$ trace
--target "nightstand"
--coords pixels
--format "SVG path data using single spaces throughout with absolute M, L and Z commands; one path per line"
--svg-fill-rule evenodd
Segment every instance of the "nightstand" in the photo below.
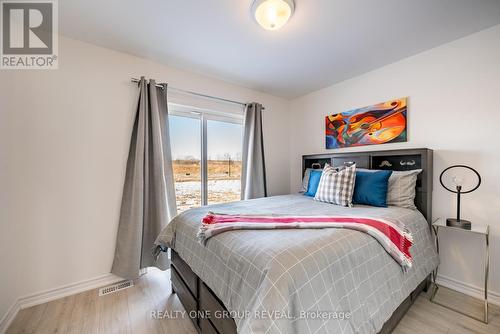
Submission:
M 487 324 L 488 322 L 488 286 L 489 264 L 489 225 L 484 225 L 472 223 L 471 230 L 448 226 L 446 224 L 446 219 L 440 218 L 433 222 L 432 226 L 435 236 L 436 248 L 439 255 L 439 229 L 450 229 L 460 231 L 464 233 L 471 234 L 481 235 L 485 237 L 485 251 L 484 274 L 484 318 L 482 319 L 472 316 L 461 311 L 435 301 L 434 299 L 440 286 L 436 285 L 436 279 L 438 268 L 433 272 L 433 282 L 434 288 L 431 295 L 430 301 L 476 320 L 481 321 Z

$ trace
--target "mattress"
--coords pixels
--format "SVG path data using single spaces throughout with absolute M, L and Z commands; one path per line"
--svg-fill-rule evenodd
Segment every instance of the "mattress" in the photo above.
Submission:
M 234 317 L 239 333 L 377 333 L 401 303 L 438 265 L 438 258 L 432 242 L 429 226 L 422 214 L 418 211 L 396 207 L 380 208 L 365 206 L 344 207 L 319 202 L 300 194 L 294 194 L 202 207 L 188 210 L 175 217 L 159 235 L 156 242 L 160 246 L 173 248 L 179 255 L 219 298 Z M 352 215 L 379 218 L 397 219 L 404 223 L 413 235 L 414 243 L 410 251 L 413 257 L 413 267 L 406 273 L 372 236 L 358 231 L 332 228 L 323 229 L 232 231 L 221 234 L 209 239 L 205 245 L 200 244 L 196 237 L 202 218 L 209 211 L 228 213 L 319 215 Z

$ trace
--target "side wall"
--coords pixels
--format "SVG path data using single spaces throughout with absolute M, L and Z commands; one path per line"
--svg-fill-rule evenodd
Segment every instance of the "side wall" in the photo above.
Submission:
M 137 86 L 130 82 L 130 78 L 145 75 L 176 87 L 241 101 L 258 101 L 267 108 L 264 115 L 265 145 L 269 194 L 284 194 L 289 192 L 288 164 L 289 155 L 287 143 L 288 101 L 215 79 L 171 68 L 126 54 L 65 38 L 60 38 L 60 69 L 52 71 L 0 71 L 0 255 L 1 280 L 0 289 L 0 320 L 17 298 L 37 292 L 109 274 L 113 258 L 124 174 L 137 97 Z M 188 97 L 182 96 L 175 100 L 190 103 Z M 192 101 L 204 107 L 209 101 Z
M 480 172 L 484 182 L 477 191 L 464 196 L 462 212 L 464 218 L 468 218 L 477 223 L 491 224 L 491 265 L 490 284 L 497 301 L 500 300 L 500 251 L 500 221 L 498 217 L 500 205 L 500 141 L 498 137 L 500 132 L 500 108 L 498 99 L 500 92 L 500 25 L 490 29 L 461 39 L 299 98 L 291 101 L 291 183 L 291 191 L 299 190 L 301 174 L 301 155 L 326 152 L 324 134 L 324 116 L 400 97 L 409 96 L 409 141 L 405 143 L 361 147 L 342 150 L 347 151 L 427 147 L 434 150 L 434 171 L 433 214 L 434 218 L 454 216 L 455 210 L 455 197 L 440 186 L 438 179 L 440 172 L 449 165 L 461 163 L 472 166 Z M 447 281 L 474 287 L 481 287 L 483 282 L 482 267 L 484 240 L 477 236 L 470 236 L 460 232 L 442 231 L 442 264 L 440 268 L 441 278 Z

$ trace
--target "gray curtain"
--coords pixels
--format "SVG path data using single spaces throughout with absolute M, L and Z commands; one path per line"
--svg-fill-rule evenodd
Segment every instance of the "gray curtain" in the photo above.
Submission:
M 152 266 L 156 266 L 163 270 L 168 268 L 169 262 L 166 253 L 162 253 L 157 262 L 153 252 L 154 241 L 161 230 L 177 213 L 171 156 L 168 119 L 167 96 L 167 84 L 162 84 L 163 88 L 156 87 L 156 83 L 151 79 L 148 85 L 142 76 L 139 85 L 139 100 L 131 139 L 124 186 L 119 224 L 112 273 L 127 279 L 138 278 L 140 269 Z
M 262 114 L 263 108 L 261 104 L 255 103 L 251 103 L 246 106 L 245 115 L 242 160 L 242 173 L 241 180 L 242 184 L 241 199 L 251 199 L 267 196 L 266 181 L 264 150 L 262 120 Z

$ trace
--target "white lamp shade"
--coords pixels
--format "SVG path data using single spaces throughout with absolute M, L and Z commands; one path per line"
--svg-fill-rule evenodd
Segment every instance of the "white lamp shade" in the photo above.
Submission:
M 276 30 L 280 28 L 285 25 L 290 18 L 293 13 L 294 9 L 294 4 L 293 0 L 255 0 L 252 8 L 255 19 L 264 29 L 269 30 Z

